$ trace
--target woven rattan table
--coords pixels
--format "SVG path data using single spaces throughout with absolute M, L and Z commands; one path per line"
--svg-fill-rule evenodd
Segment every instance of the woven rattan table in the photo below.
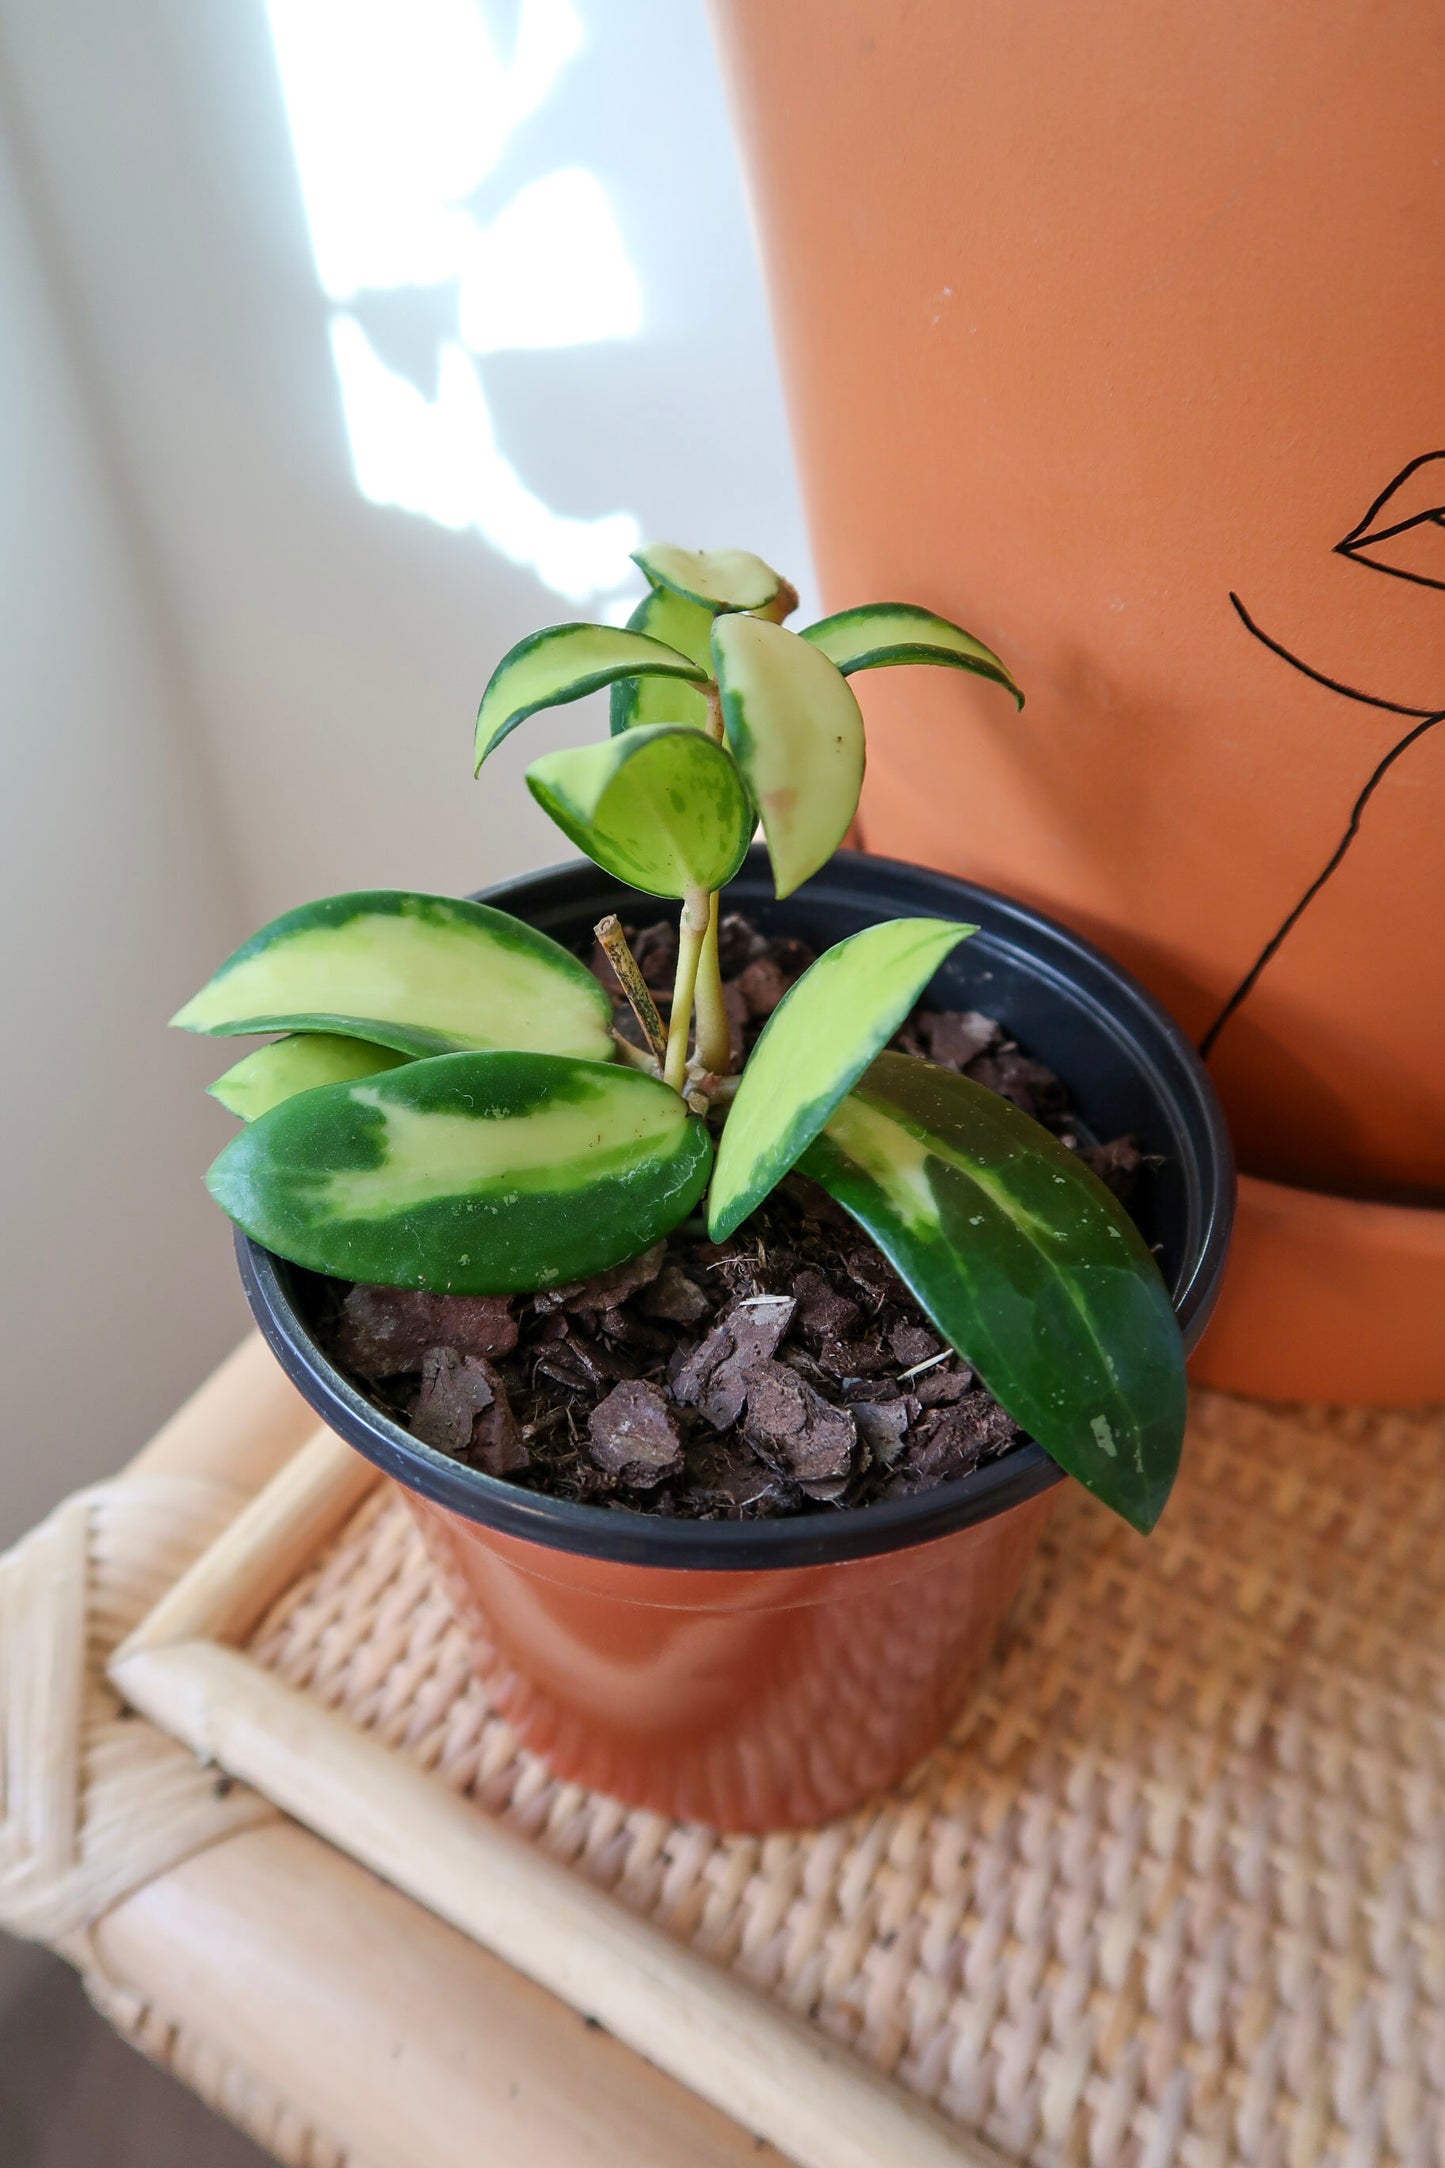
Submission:
M 1147 1546 L 1076 1493 L 1065 1498 L 988 1677 L 953 1738 L 895 1794 L 823 1831 L 765 1839 L 719 1837 L 556 1784 L 488 1708 L 402 1507 L 314 1424 L 256 1343 L 248 1343 L 124 1475 L 67 1503 L 0 1565 L 0 1923 L 64 1950 L 111 2021 L 287 2162 L 339 2168 L 725 2164 L 784 2158 L 818 2168 L 998 2161 L 1159 2168 L 1166 2162 L 1445 2166 L 1445 1418 L 1264 1409 L 1206 1395 L 1196 1403 L 1180 1493 Z

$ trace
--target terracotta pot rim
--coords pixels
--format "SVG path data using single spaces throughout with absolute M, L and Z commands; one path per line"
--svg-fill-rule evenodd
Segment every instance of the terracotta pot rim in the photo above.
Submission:
M 1035 1442 L 934 1491 L 830 1514 L 749 1523 L 670 1520 L 546 1497 L 469 1468 L 423 1443 L 377 1408 L 323 1354 L 293 1294 L 293 1268 L 237 1231 L 236 1248 L 245 1295 L 266 1339 L 303 1396 L 338 1434 L 403 1486 L 463 1517 L 549 1548 L 663 1570 L 754 1571 L 841 1562 L 917 1545 L 1002 1513 L 1062 1481 L 1064 1473 Z M 1228 1131 L 1210 1080 L 1187 1036 L 1137 979 L 1079 935 L 1010 898 L 926 868 L 844 851 L 781 907 L 773 901 L 765 854 L 756 846 L 729 893 L 734 905 L 762 915 L 828 920 L 835 910 L 881 918 L 916 914 L 974 920 L 980 930 L 966 945 L 971 966 L 983 959 L 1027 976 L 1037 995 L 1074 1011 L 1073 1028 L 1088 1028 L 1130 1067 L 1178 1151 L 1181 1192 L 1173 1214 L 1177 1253 L 1170 1291 L 1188 1347 L 1197 1341 L 1217 1298 L 1233 1216 L 1234 1166 Z M 658 898 L 640 898 L 584 861 L 551 868 L 480 893 L 564 940 L 609 911 L 659 910 Z
M 1276 1209 L 1339 1218 L 1340 1225 L 1376 1223 L 1445 1237 L 1445 1200 L 1415 1199 L 1384 1193 L 1376 1195 L 1366 1191 L 1324 1189 L 1308 1184 L 1283 1181 L 1273 1177 L 1241 1170 L 1238 1176 L 1239 1188 L 1274 1203 Z

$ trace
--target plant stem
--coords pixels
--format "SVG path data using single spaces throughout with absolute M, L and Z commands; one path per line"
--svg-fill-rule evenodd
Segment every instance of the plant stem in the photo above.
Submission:
M 729 1023 L 725 1006 L 718 948 L 720 895 L 711 895 L 708 927 L 699 963 L 696 982 L 697 1034 L 697 1057 L 703 1068 L 720 1077 L 729 1073 L 732 1065 Z
M 707 710 L 705 729 L 709 738 L 717 745 L 723 745 L 725 738 L 725 728 L 719 688 L 714 680 L 709 679 L 704 686 Z
M 731 1071 L 731 1038 L 724 1000 L 718 950 L 719 896 L 715 893 L 710 897 L 708 927 L 696 981 L 698 1022 L 697 1053 L 701 1065 L 719 1077 Z M 720 692 L 715 681 L 709 680 L 705 688 L 707 706 L 706 733 L 719 747 L 725 743 L 725 728 Z
M 688 1036 L 699 964 L 711 921 L 711 901 L 706 890 L 691 890 L 684 900 L 679 927 L 679 946 L 664 1068 L 664 1081 L 677 1091 L 682 1092 L 685 1077 Z
M 608 957 L 624 993 L 642 1029 L 648 1045 L 659 1064 L 664 1060 L 667 1048 L 667 1035 L 656 1006 L 616 915 L 611 913 L 594 928 L 596 937 Z

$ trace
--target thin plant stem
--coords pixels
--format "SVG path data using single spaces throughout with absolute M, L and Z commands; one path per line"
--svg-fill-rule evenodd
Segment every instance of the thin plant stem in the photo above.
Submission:
M 607 956 L 656 1060 L 661 1063 L 666 1055 L 667 1035 L 658 1010 L 616 915 L 610 913 L 594 929 L 596 937 Z
M 710 679 L 704 686 L 707 710 L 705 726 L 706 734 L 719 746 L 723 745 L 725 738 L 725 727 L 720 692 L 716 682 Z
M 724 998 L 718 946 L 720 895 L 714 892 L 710 899 L 709 921 L 696 979 L 697 1057 L 703 1068 L 720 1077 L 729 1073 L 732 1065 L 729 1023 Z
M 686 1071 L 687 1047 L 697 974 L 711 919 L 710 899 L 706 890 L 693 890 L 684 899 L 679 928 L 679 946 L 664 1068 L 664 1081 L 677 1091 L 682 1092 Z
M 619 1056 L 626 1065 L 655 1077 L 659 1074 L 661 1064 L 660 1059 L 631 1041 L 614 1028 L 611 1035 Z

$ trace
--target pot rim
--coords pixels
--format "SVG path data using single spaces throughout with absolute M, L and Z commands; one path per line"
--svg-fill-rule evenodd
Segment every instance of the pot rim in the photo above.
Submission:
M 372 1403 L 324 1354 L 292 1297 L 287 1264 L 236 1229 L 235 1246 L 246 1299 L 268 1343 L 301 1395 L 344 1440 L 404 1487 L 461 1517 L 547 1548 L 662 1571 L 775 1570 L 842 1562 L 919 1545 L 991 1518 L 1064 1481 L 1064 1472 L 1033 1440 L 1000 1459 L 930 1491 L 833 1513 L 754 1521 L 677 1520 L 552 1498 L 470 1468 L 422 1442 Z M 965 916 L 985 905 L 995 935 L 1007 943 L 1010 925 L 1033 936 L 1029 958 L 1038 968 L 1037 937 L 1042 933 L 1051 952 L 1040 974 L 1068 978 L 1073 992 L 1126 1030 L 1138 1063 L 1152 1074 L 1161 1098 L 1173 1097 L 1160 1074 L 1160 1055 L 1182 1071 L 1203 1151 L 1196 1148 L 1204 1211 L 1170 1293 L 1188 1349 L 1197 1341 L 1217 1297 L 1233 1218 L 1234 1161 L 1224 1116 L 1202 1062 L 1183 1030 L 1134 976 L 1077 933 L 1014 899 L 927 868 L 861 853 L 838 853 L 825 873 L 850 859 L 857 874 L 922 880 L 933 893 L 933 915 Z M 548 881 L 563 890 L 608 878 L 585 860 L 528 873 L 479 893 L 491 905 L 506 909 L 510 897 Z M 1139 1044 L 1140 1027 L 1154 1047 Z

